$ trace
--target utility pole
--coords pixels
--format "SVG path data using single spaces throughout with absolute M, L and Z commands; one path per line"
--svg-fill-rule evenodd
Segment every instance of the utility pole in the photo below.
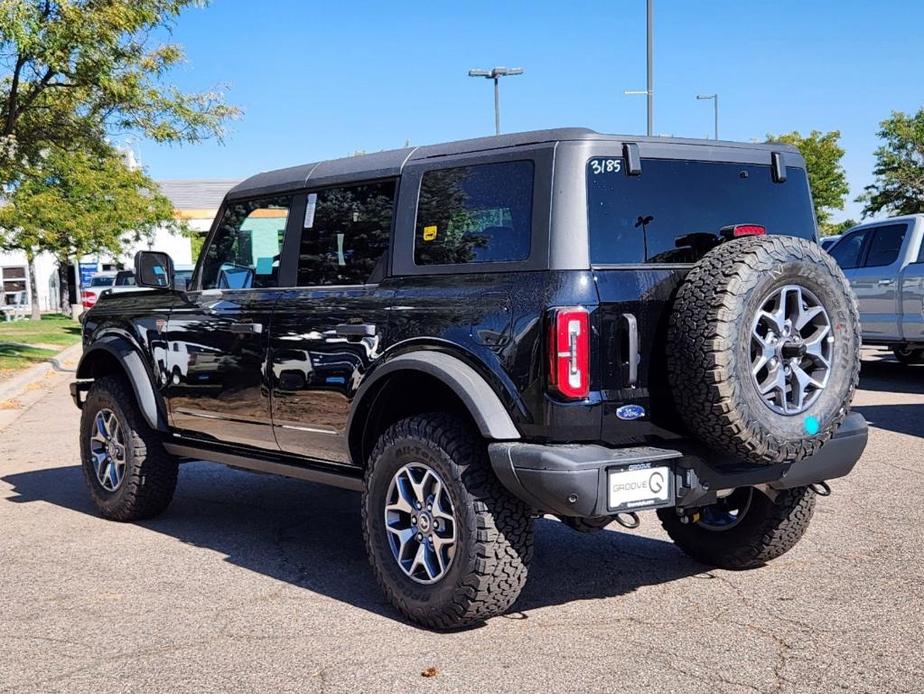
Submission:
M 654 107 L 653 74 L 653 0 L 647 0 L 647 85 L 646 89 L 647 93 L 647 136 L 653 136 L 653 111 Z
M 647 50 L 647 87 L 645 91 L 637 90 L 625 90 L 624 95 L 646 95 L 647 99 L 647 135 L 652 136 L 654 131 L 653 124 L 654 115 L 653 112 L 654 107 L 653 68 L 653 0 L 646 0 Z
M 718 94 L 716 93 L 711 95 L 697 95 L 697 100 L 713 100 L 714 104 L 714 139 L 719 140 L 718 129 L 718 124 L 719 120 L 718 115 L 719 110 L 718 103 Z
M 524 68 L 508 68 L 500 66 L 495 67 L 490 70 L 476 69 L 472 69 L 467 72 L 470 77 L 483 77 L 487 79 L 492 79 L 494 83 L 494 104 L 495 126 L 496 135 L 500 135 L 500 100 L 499 81 L 501 77 L 519 75 L 524 73 Z

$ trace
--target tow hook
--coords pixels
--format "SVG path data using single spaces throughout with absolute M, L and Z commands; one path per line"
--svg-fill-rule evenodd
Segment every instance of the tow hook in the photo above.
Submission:
M 807 485 L 815 494 L 822 497 L 826 497 L 831 495 L 831 489 L 829 485 L 824 481 L 820 481 L 822 482 L 818 482 Z
M 701 518 L 701 514 L 699 510 L 688 513 L 684 513 L 680 515 L 680 522 L 683 524 L 694 524 L 698 522 Z
M 625 528 L 630 529 L 637 529 L 640 525 L 640 519 L 637 513 L 633 512 L 625 512 L 616 514 L 615 519 L 616 522 Z

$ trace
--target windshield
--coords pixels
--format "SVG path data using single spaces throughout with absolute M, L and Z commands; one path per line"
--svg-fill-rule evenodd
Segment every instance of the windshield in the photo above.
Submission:
M 114 281 L 114 276 L 95 276 L 91 278 L 89 286 L 94 287 L 108 287 L 113 285 Z
M 721 228 L 738 224 L 764 225 L 768 234 L 785 234 L 810 239 L 815 237 L 814 217 L 805 172 L 802 168 L 787 167 L 787 181 L 780 183 L 773 182 L 770 166 L 737 163 L 678 160 L 643 159 L 641 175 L 627 176 L 621 158 L 595 157 L 588 162 L 588 216 L 591 262 L 597 264 L 642 263 L 692 263 L 717 242 Z

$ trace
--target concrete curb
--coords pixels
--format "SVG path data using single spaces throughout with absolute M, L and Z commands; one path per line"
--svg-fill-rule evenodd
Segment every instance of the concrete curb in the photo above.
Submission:
M 66 348 L 46 361 L 28 368 L 0 384 L 0 402 L 16 400 L 29 390 L 30 386 L 45 376 L 49 372 L 53 371 L 65 373 L 75 372 L 75 368 L 71 368 L 66 365 L 82 353 L 82 344 L 79 343 Z

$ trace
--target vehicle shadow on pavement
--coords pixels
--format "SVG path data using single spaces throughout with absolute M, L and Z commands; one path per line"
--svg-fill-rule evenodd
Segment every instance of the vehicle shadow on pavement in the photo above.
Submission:
M 358 494 L 299 481 L 251 474 L 207 463 L 190 463 L 182 465 L 176 499 L 160 518 L 134 524 L 175 538 L 186 544 L 219 552 L 230 563 L 398 621 L 404 621 L 383 597 L 368 566 L 361 532 Z M 525 591 L 511 610 L 511 618 L 527 618 L 529 610 L 581 600 L 611 597 L 633 592 L 643 586 L 661 584 L 704 572 L 706 568 L 687 558 L 670 542 L 609 530 L 590 535 L 578 533 L 554 520 L 540 519 L 536 526 L 536 554 Z M 14 495 L 9 501 L 23 503 L 42 501 L 99 518 L 99 523 L 105 523 L 89 500 L 79 466 L 44 469 L 5 476 L 2 480 L 13 487 Z M 655 514 L 645 514 L 644 521 L 657 523 Z M 110 543 L 131 542 L 126 535 L 124 540 L 115 537 Z
M 918 437 L 924 437 L 924 403 L 906 403 L 904 404 L 863 405 L 854 405 L 850 410 L 862 414 L 870 426 Z
M 881 358 L 877 359 L 863 359 L 861 369 L 859 388 L 863 390 L 891 393 L 924 394 L 924 365 L 905 365 L 891 358 Z

